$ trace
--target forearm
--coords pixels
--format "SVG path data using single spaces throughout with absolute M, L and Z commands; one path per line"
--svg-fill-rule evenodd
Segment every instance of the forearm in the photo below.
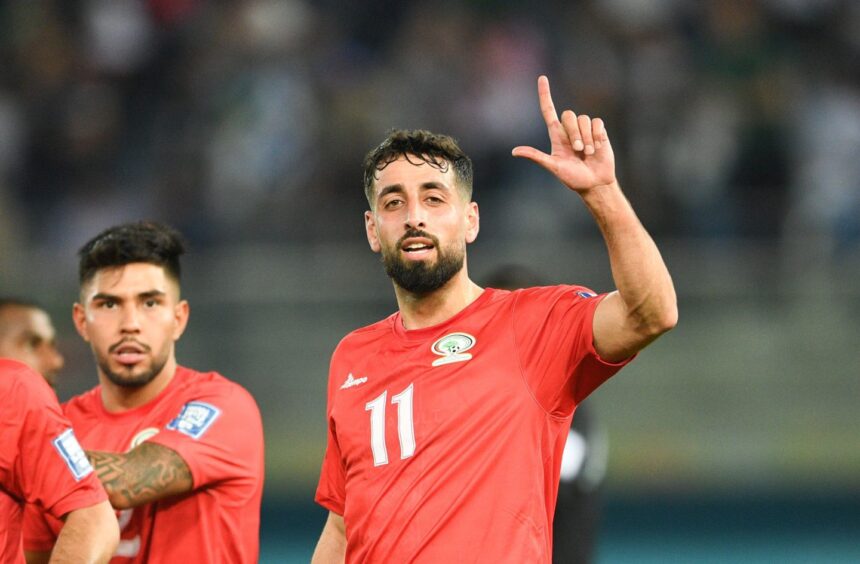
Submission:
M 87 451 L 87 455 L 108 495 L 112 506 L 117 509 L 128 509 L 191 490 L 193 486 L 192 475 L 186 463 L 177 453 L 168 448 L 156 444 L 144 443 L 125 454 L 94 451 Z
M 67 517 L 51 555 L 49 562 L 53 564 L 71 564 L 104 563 L 110 559 L 117 547 L 119 540 L 119 530 L 115 513 L 107 502 L 103 502 L 94 506 L 81 509 L 71 512 Z
M 639 220 L 617 182 L 608 185 L 595 187 L 581 194 L 582 199 L 599 226 L 608 250 L 613 279 L 628 316 L 637 331 L 647 334 L 658 334 L 674 326 L 677 320 L 677 303 L 672 279 L 656 245 Z
M 345 528 L 344 522 L 342 517 L 334 513 L 330 513 L 312 557 L 311 564 L 342 564 L 345 560 L 346 543 Z

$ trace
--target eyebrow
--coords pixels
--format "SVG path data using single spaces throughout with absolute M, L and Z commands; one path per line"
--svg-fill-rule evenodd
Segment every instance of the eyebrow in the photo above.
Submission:
M 386 186 L 380 189 L 377 199 L 381 199 L 391 193 L 403 193 L 405 190 L 402 184 L 399 183 Z M 420 187 L 423 190 L 439 189 L 445 191 L 450 191 L 450 188 L 446 185 L 442 183 L 434 181 L 429 181 L 421 184 Z
M 101 300 L 107 300 L 122 301 L 121 297 L 109 293 L 99 292 L 92 297 L 92 301 Z M 142 299 L 165 296 L 167 294 L 160 290 L 151 290 L 149 291 L 139 293 L 136 297 Z

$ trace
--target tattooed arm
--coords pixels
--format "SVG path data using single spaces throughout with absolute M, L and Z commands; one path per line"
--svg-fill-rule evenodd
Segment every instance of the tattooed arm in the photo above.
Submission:
M 173 450 L 161 445 L 144 442 L 125 454 L 96 451 L 87 451 L 88 457 L 109 496 L 110 502 L 115 509 L 128 509 L 165 498 L 191 491 L 193 484 L 192 476 L 189 467 L 179 454 Z

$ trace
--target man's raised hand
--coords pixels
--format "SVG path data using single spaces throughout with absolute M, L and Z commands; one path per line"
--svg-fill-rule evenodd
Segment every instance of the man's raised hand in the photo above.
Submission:
M 591 118 L 587 115 L 576 115 L 572 110 L 565 110 L 559 119 L 552 99 L 548 80 L 546 76 L 539 76 L 538 81 L 538 92 L 541 112 L 547 127 L 551 143 L 551 153 L 549 154 L 529 146 L 520 146 L 513 148 L 512 156 L 526 158 L 538 164 L 553 174 L 570 189 L 582 193 L 598 186 L 611 184 L 616 181 L 614 156 L 603 121 L 599 118 Z

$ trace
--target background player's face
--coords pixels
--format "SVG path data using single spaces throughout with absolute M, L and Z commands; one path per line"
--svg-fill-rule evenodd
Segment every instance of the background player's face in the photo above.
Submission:
M 416 165 L 402 157 L 378 172 L 374 186 L 376 200 L 375 209 L 365 214 L 367 236 L 372 250 L 381 253 L 386 272 L 403 289 L 417 293 L 426 293 L 438 289 L 463 268 L 467 244 L 475 240 L 479 227 L 478 204 L 466 201 L 456 184 L 455 172 L 450 166 L 442 170 L 412 158 Z
M 40 309 L 26 306 L 11 305 L 0 310 L 0 356 L 14 359 L 26 364 L 43 375 L 52 387 L 56 385 L 56 378 L 64 363 L 64 358 L 57 348 L 54 327 L 48 314 Z
M 133 263 L 120 267 L 101 269 L 81 290 L 81 302 L 74 305 L 73 315 L 76 327 L 83 338 L 90 343 L 101 375 L 117 386 L 128 387 L 142 387 L 160 375 L 167 365 L 175 366 L 175 341 L 179 339 L 186 326 L 189 312 L 188 303 L 179 299 L 179 285 L 167 275 L 162 267 L 146 263 Z

